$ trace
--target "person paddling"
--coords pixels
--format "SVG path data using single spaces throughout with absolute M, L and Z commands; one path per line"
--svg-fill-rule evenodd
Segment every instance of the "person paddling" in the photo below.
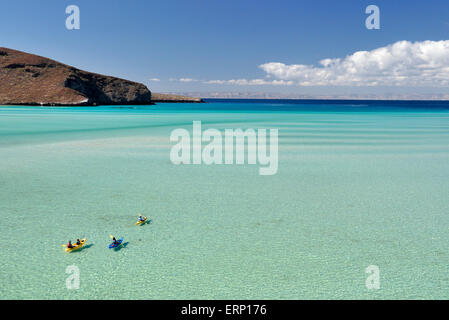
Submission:
M 82 244 L 81 243 L 80 239 L 77 239 L 76 245 L 78 246 Z
M 113 239 L 113 244 L 116 245 L 118 245 L 119 244 L 115 237 L 113 237 L 112 241 Z
M 67 245 L 67 248 L 71 248 L 69 249 L 73 248 L 73 244 L 72 246 L 71 241 L 70 239 Z

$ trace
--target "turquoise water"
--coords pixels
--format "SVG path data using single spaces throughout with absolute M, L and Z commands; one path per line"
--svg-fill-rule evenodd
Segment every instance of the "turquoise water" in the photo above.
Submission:
M 284 102 L 237 102 L 216 101 L 199 105 L 169 104 L 143 107 L 57 108 L 0 107 L 0 299 L 367 299 L 448 298 L 449 230 L 449 111 L 445 108 L 343 104 L 289 105 Z M 173 165 L 170 161 L 170 132 L 176 128 L 191 129 L 193 120 L 201 120 L 204 128 L 279 128 L 279 170 L 275 176 L 260 176 L 255 165 Z M 365 285 L 368 265 L 377 265 L 380 270 L 380 290 L 368 290 Z M 80 271 L 80 290 L 66 289 L 66 266 L 76 265 Z M 86 237 L 90 246 L 78 252 L 67 254 L 60 245 L 78 237 Z M 127 245 L 119 251 L 108 250 L 109 234 L 124 238 Z M 138 212 L 151 217 L 151 224 L 135 227 Z

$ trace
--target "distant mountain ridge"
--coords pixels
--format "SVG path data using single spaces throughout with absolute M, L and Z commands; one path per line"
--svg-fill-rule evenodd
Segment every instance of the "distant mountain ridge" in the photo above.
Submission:
M 183 95 L 171 94 L 157 93 L 153 93 L 152 96 L 152 101 L 155 102 L 180 102 L 193 103 L 191 102 L 197 103 L 204 102 L 203 99 L 195 97 Z
M 180 95 L 201 97 L 203 99 L 275 99 L 310 100 L 308 99 L 315 100 L 402 100 L 445 101 L 449 100 L 449 94 L 447 93 L 398 93 L 368 94 L 359 93 L 349 94 L 310 94 L 292 93 L 270 92 L 259 92 L 255 91 L 247 92 L 229 91 L 231 92 L 222 91 L 212 92 L 204 91 L 202 92 L 177 92 L 176 94 Z
M 113 105 L 124 104 L 128 105 L 151 104 L 151 91 L 143 84 L 131 81 L 84 71 L 47 58 L 11 49 L 0 47 L 0 105 L 32 105 L 55 106 L 69 105 L 73 106 L 80 105 Z

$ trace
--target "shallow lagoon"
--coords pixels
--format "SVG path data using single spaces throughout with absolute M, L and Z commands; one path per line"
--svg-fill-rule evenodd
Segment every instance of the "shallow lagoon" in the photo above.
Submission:
M 292 105 L 288 102 L 242 102 L 214 101 L 207 104 L 170 104 L 136 107 L 60 108 L 0 107 L 0 238 L 0 293 L 2 299 L 249 299 L 448 298 L 449 230 L 449 113 L 447 108 L 388 106 L 352 103 L 342 104 Z M 279 128 L 279 170 L 275 176 L 259 176 L 258 166 L 200 165 L 173 165 L 170 161 L 170 132 L 176 128 L 191 129 L 193 120 L 201 120 L 204 128 Z M 365 267 L 376 264 L 380 269 L 380 290 L 369 291 L 365 286 Z M 70 265 L 79 266 L 81 281 L 79 290 L 67 290 L 65 269 Z M 67 255 L 60 244 L 86 236 L 90 247 Z M 107 249 L 110 234 L 125 238 L 127 246 L 117 251 Z M 150 217 L 153 222 L 141 227 L 134 226 L 139 211 Z

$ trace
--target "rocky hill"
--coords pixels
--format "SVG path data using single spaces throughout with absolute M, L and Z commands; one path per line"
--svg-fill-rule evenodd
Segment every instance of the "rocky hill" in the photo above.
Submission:
M 76 105 L 110 105 L 123 104 L 127 105 L 146 104 L 151 104 L 151 93 L 145 85 L 122 79 L 83 71 L 47 58 L 10 49 L 0 47 L 0 105 L 42 105 L 47 106 Z

